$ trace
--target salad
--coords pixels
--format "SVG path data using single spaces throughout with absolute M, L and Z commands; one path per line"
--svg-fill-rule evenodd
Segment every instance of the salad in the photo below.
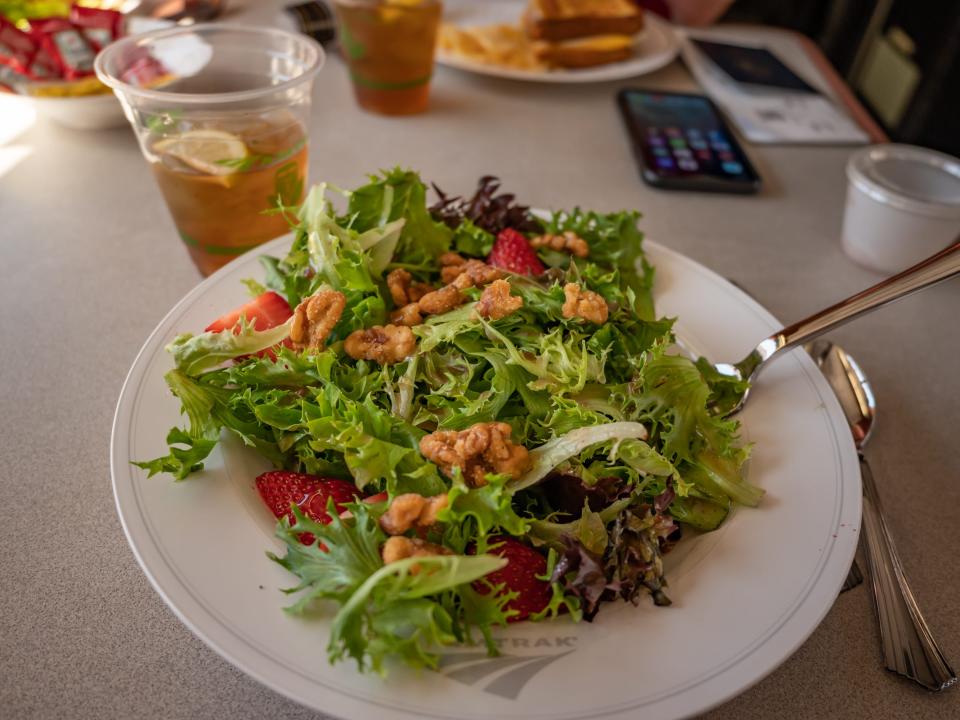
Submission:
M 328 660 L 353 659 L 361 669 L 384 673 L 390 658 L 434 668 L 445 645 L 483 643 L 495 655 L 494 626 L 562 617 L 590 621 L 611 602 L 670 604 L 662 559 L 685 533 L 715 530 L 734 504 L 757 505 L 763 492 L 741 477 L 749 449 L 738 440 L 738 421 L 723 418 L 747 387 L 718 373 L 703 359 L 693 361 L 673 346 L 673 318 L 656 318 L 652 294 L 654 270 L 644 257 L 637 212 L 601 213 L 575 209 L 538 218 L 486 176 L 470 198 L 451 197 L 434 187 L 439 200 L 429 206 L 426 186 L 415 172 L 394 169 L 349 192 L 315 185 L 295 214 L 295 238 L 285 258 L 262 256 L 263 281 L 246 280 L 253 299 L 196 334 L 181 334 L 167 347 L 175 364 L 165 378 L 187 419 L 168 433 L 169 455 L 135 464 L 182 480 L 200 469 L 226 429 L 277 467 L 251 481 L 275 516 L 285 554 L 266 553 L 294 576 L 289 613 L 332 615 Z

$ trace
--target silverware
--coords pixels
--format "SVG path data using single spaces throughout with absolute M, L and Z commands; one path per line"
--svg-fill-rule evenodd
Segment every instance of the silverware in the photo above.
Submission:
M 823 334 L 861 315 L 960 273 L 960 240 L 941 252 L 910 268 L 838 303 L 784 328 L 763 341 L 742 360 L 734 364 L 719 363 L 714 366 L 722 374 L 738 379 L 753 382 L 760 371 L 769 361 L 786 350 L 813 340 Z M 749 388 L 732 408 L 716 408 L 720 412 L 728 416 L 739 412 L 749 395 Z
M 828 341 L 818 340 L 804 345 L 804 348 L 825 375 L 836 371 L 836 362 L 837 354 L 833 351 L 834 345 Z M 863 583 L 863 575 L 856 557 L 852 561 L 850 569 L 841 589 L 841 593 L 847 592 Z
M 863 546 L 872 583 L 886 667 L 890 670 L 911 679 L 933 691 L 943 690 L 958 681 L 955 673 L 943 655 L 923 617 L 908 583 L 892 537 L 884 519 L 880 500 L 870 467 L 862 452 L 875 426 L 876 401 L 866 376 L 853 358 L 839 347 L 826 342 L 819 342 L 810 350 L 835 393 L 849 422 L 860 459 L 863 488 Z

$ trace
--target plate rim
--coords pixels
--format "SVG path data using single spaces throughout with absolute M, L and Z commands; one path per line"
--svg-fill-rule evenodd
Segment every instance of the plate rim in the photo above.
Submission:
M 293 233 L 289 233 L 262 245 L 248 257 L 229 263 L 195 286 L 177 301 L 151 331 L 133 360 L 123 382 L 111 429 L 110 454 L 111 479 L 116 509 L 128 544 L 150 584 L 176 616 L 196 636 L 225 660 L 266 687 L 306 707 L 320 709 L 295 688 L 297 683 L 283 683 L 291 677 L 284 671 L 279 679 L 245 659 L 243 653 L 225 646 L 231 640 L 240 642 L 260 659 L 285 670 L 277 660 L 264 654 L 245 638 L 237 636 L 233 629 L 197 600 L 170 566 L 178 590 L 186 589 L 190 602 L 174 602 L 144 556 L 151 551 L 158 552 L 169 567 L 169 562 L 155 545 L 140 547 L 130 526 L 131 520 L 138 519 L 149 535 L 144 541 L 152 541 L 149 524 L 144 517 L 129 518 L 125 515 L 121 495 L 120 479 L 125 469 L 131 488 L 135 480 L 126 454 L 122 451 L 130 443 L 130 422 L 134 417 L 141 383 L 158 348 L 146 355 L 158 336 L 168 331 L 167 322 L 186 311 L 197 298 L 244 262 L 292 242 Z M 708 693 L 709 700 L 697 700 L 680 714 L 684 717 L 704 712 L 743 693 L 782 665 L 812 634 L 832 607 L 856 550 L 860 527 L 860 478 L 855 449 L 838 401 L 810 358 L 800 350 L 791 353 L 800 363 L 805 375 L 826 405 L 832 440 L 836 443 L 838 484 L 837 520 L 846 519 L 856 528 L 840 543 L 836 535 L 799 600 L 773 624 L 768 632 L 721 668 L 695 683 L 701 685 L 720 681 L 780 634 L 801 610 L 808 609 L 815 591 L 823 592 L 824 575 L 829 566 L 842 565 L 844 570 L 837 578 L 828 600 L 818 602 L 812 619 L 805 620 L 801 629 L 789 631 L 792 642 L 780 646 L 775 658 L 762 660 L 760 671 L 750 670 L 748 680 L 727 681 L 726 689 Z M 671 248 L 646 239 L 643 247 L 710 277 L 730 291 L 756 315 L 775 328 L 781 326 L 775 317 L 758 302 L 710 268 Z M 321 687 L 332 695 L 340 709 L 324 708 L 325 713 L 339 713 L 374 707 L 390 707 L 375 699 L 356 696 L 312 678 L 306 680 L 310 687 Z M 628 712 L 649 706 L 654 709 L 672 697 L 668 695 L 632 705 L 622 704 L 588 716 L 597 717 Z M 196 621 L 178 605 L 195 605 L 203 617 Z M 426 715 L 421 712 L 422 717 L 447 718 L 452 716 L 438 714 Z M 214 621 L 216 626 L 211 632 L 204 618 Z M 405 708 L 394 708 L 407 716 L 411 712 Z M 226 632 L 226 642 L 216 637 Z M 122 419 L 122 410 L 129 410 Z
M 615 63 L 565 72 L 524 70 L 474 62 L 442 51 L 438 48 L 435 59 L 438 65 L 454 70 L 475 75 L 525 82 L 552 84 L 584 84 L 620 81 L 653 73 L 674 61 L 680 53 L 679 37 L 671 24 L 648 11 L 645 15 L 645 33 L 657 34 L 666 42 L 666 48 L 650 59 L 649 65 L 637 68 L 643 57 L 635 57 Z

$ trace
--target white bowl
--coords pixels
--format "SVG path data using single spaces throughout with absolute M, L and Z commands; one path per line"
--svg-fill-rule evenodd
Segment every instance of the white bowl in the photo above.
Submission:
M 886 273 L 895 273 L 912 266 L 951 244 L 960 234 L 960 160 L 945 154 L 914 146 L 891 144 L 865 148 L 852 155 L 847 165 L 848 189 L 843 228 L 842 244 L 847 255 L 864 266 Z
M 79 129 L 103 129 L 123 126 L 127 122 L 122 107 L 113 92 L 103 94 L 71 97 L 30 97 L 38 114 L 50 118 L 63 126 Z

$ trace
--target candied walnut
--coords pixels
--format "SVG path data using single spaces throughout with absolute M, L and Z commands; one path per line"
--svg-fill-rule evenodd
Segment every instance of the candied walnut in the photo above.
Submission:
M 422 323 L 423 319 L 417 302 L 412 302 L 390 313 L 391 324 L 407 326 L 411 327 Z
M 441 275 L 443 282 L 447 284 L 460 283 L 460 289 L 465 289 L 472 286 L 483 286 L 503 276 L 502 271 L 479 260 L 471 259 L 457 265 L 449 265 L 441 269 Z
M 290 338 L 295 349 L 302 350 L 309 348 L 319 350 L 323 348 L 325 340 L 339 320 L 346 304 L 345 296 L 337 291 L 326 289 L 318 292 L 300 302 L 294 312 L 294 318 L 290 334 Z
M 437 520 L 437 514 L 448 505 L 448 497 L 444 494 L 428 497 L 424 497 L 415 493 L 407 493 L 395 497 L 386 512 L 380 519 L 380 526 L 388 535 L 401 535 L 411 528 L 424 529 L 434 524 Z
M 444 474 L 450 477 L 454 476 L 454 468 L 459 467 L 467 483 L 476 488 L 486 484 L 485 475 L 489 473 L 506 473 L 512 478 L 518 478 L 529 466 L 529 457 L 527 449 L 510 441 L 511 429 L 508 424 L 502 422 L 476 423 L 464 431 L 438 431 L 424 437 L 420 440 L 420 451 L 428 459 L 438 465 Z
M 383 364 L 396 363 L 412 355 L 415 349 L 416 339 L 409 327 L 388 324 L 384 326 L 376 326 L 366 329 L 354 331 L 345 340 L 344 349 L 352 358 L 370 360 Z
M 564 286 L 565 301 L 562 307 L 563 317 L 569 319 L 578 317 L 597 324 L 602 324 L 606 322 L 609 310 L 606 302 L 603 297 L 596 293 L 588 290 L 583 290 L 577 283 L 569 283 Z
M 381 550 L 383 561 L 387 564 L 412 557 L 425 557 L 441 555 L 453 555 L 451 551 L 445 547 L 416 538 L 410 538 L 403 536 L 391 536 L 384 544 Z
M 466 259 L 457 253 L 452 251 L 444 253 L 439 257 L 439 262 L 441 266 L 449 266 L 462 265 L 466 263 Z
M 448 285 L 440 289 L 429 293 L 423 297 L 418 302 L 418 307 L 421 313 L 428 314 L 442 314 L 465 303 L 467 298 L 458 288 L 452 285 Z
M 501 279 L 493 282 L 485 288 L 476 306 L 477 313 L 481 316 L 493 320 L 502 319 L 522 307 L 524 299 L 510 294 L 511 287 L 507 281 Z
M 567 252 L 579 258 L 586 258 L 589 254 L 589 246 L 585 240 L 572 231 L 566 231 L 559 235 L 553 234 L 546 234 L 535 237 L 530 240 L 531 246 L 535 248 L 546 247 L 556 251 Z
M 412 282 L 412 275 L 406 270 L 398 267 L 387 275 L 386 282 L 394 304 L 399 307 L 416 302 L 434 289 L 426 283 Z

